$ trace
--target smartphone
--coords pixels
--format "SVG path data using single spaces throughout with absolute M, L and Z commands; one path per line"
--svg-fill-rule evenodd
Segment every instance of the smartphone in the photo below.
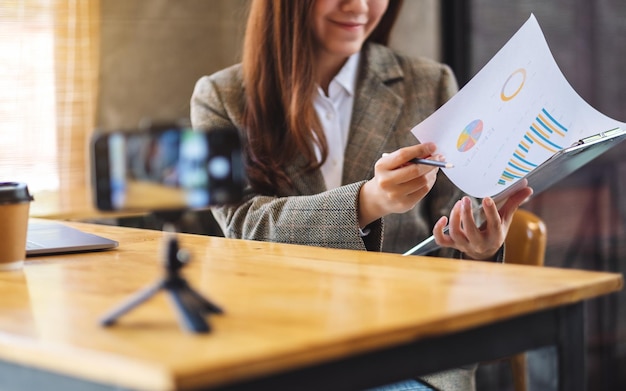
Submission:
M 101 211 L 171 211 L 200 209 L 215 205 L 235 203 L 241 200 L 246 182 L 243 165 L 240 138 L 236 129 L 224 128 L 203 131 L 177 125 L 162 125 L 139 130 L 104 132 L 98 130 L 92 138 L 91 151 L 92 178 L 96 206 Z

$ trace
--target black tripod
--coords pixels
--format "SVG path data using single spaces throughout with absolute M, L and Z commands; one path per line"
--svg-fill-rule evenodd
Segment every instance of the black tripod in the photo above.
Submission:
M 179 271 L 189 260 L 189 256 L 187 252 L 179 248 L 177 237 L 173 232 L 166 238 L 165 249 L 166 257 L 165 261 L 166 275 L 156 283 L 138 292 L 102 318 L 101 323 L 104 327 L 113 325 L 119 317 L 149 299 L 161 290 L 165 290 L 169 295 L 179 316 L 179 320 L 187 330 L 198 333 L 209 332 L 211 328 L 203 316 L 211 313 L 222 314 L 223 310 L 203 297 L 191 288 L 185 279 L 180 276 Z

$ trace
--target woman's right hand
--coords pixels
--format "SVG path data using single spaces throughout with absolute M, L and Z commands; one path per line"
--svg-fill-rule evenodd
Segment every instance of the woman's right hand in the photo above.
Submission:
M 363 227 L 380 218 L 392 213 L 403 213 L 413 208 L 431 189 L 436 179 L 438 168 L 426 165 L 409 163 L 410 159 L 431 157 L 435 160 L 443 160 L 442 156 L 434 155 L 437 147 L 432 143 L 425 143 L 402 148 L 385 155 L 375 163 L 375 176 L 362 186 L 359 196 L 359 226 Z

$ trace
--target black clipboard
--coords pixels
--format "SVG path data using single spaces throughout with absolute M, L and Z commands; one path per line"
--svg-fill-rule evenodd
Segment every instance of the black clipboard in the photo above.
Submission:
M 515 192 L 526 178 L 529 187 L 533 188 L 533 195 L 539 194 L 557 182 L 561 180 L 626 139 L 626 131 L 621 128 L 616 128 L 587 137 L 578 141 L 571 146 L 560 150 L 524 177 L 503 191 L 492 197 L 497 205 L 502 205 L 508 199 L 509 195 Z M 435 241 L 434 236 L 430 236 L 403 254 L 404 255 L 425 255 L 440 248 Z M 476 217 L 477 224 L 481 224 L 483 219 L 480 208 Z

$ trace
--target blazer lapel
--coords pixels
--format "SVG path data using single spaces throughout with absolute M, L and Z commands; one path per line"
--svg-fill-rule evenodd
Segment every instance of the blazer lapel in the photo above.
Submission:
M 360 85 L 357 86 L 351 122 L 351 127 L 347 143 L 345 155 L 349 157 L 344 163 L 342 183 L 347 184 L 371 178 L 374 172 L 374 163 L 382 156 L 383 150 L 385 144 L 393 131 L 404 104 L 402 93 L 397 93 L 388 85 L 391 81 L 403 78 L 403 72 L 389 48 L 374 44 L 367 44 L 364 48 L 363 57 L 360 71 L 362 76 Z M 395 83 L 394 88 L 399 89 L 403 88 L 402 83 Z
M 364 47 L 361 66 L 361 81 L 356 90 L 350 130 L 348 137 L 345 156 L 350 157 L 344 161 L 342 184 L 348 184 L 371 178 L 374 172 L 374 164 L 382 155 L 384 146 L 395 128 L 404 104 L 402 83 L 395 83 L 393 90 L 388 84 L 393 81 L 403 78 L 403 72 L 391 50 L 383 46 L 374 44 L 368 44 Z M 315 194 L 327 189 L 320 169 L 310 173 L 304 171 L 305 162 L 303 156 L 298 156 L 293 163 L 287 167 L 287 175 L 292 179 L 296 194 Z

